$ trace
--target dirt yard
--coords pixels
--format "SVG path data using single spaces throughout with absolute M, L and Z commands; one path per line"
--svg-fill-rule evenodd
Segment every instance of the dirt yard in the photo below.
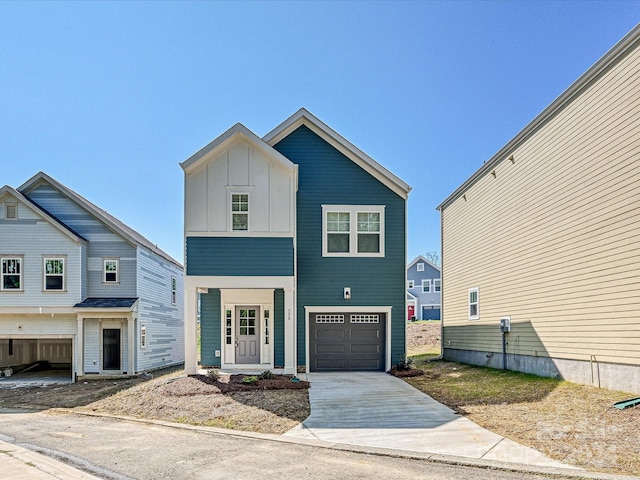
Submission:
M 441 325 L 441 321 L 417 321 L 407 323 L 407 351 L 408 356 L 426 355 L 432 355 L 436 356 L 440 355 Z

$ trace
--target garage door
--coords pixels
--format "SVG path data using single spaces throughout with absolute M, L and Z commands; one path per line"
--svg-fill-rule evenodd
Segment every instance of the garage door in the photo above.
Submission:
M 382 313 L 310 313 L 310 371 L 383 371 L 385 367 L 385 331 L 386 315 Z

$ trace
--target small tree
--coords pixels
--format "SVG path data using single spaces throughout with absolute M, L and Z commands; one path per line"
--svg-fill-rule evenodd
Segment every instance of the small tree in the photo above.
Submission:
M 429 251 L 431 252 L 426 252 L 424 256 L 427 260 L 435 265 L 440 266 L 440 257 L 437 251 Z

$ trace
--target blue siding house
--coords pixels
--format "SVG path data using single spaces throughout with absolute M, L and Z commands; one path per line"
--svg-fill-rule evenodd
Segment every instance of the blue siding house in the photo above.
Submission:
M 70 379 L 90 375 L 128 375 L 184 362 L 183 291 L 183 268 L 179 263 L 138 233 L 42 171 L 16 189 L 6 185 L 0 189 L 0 258 L 2 277 L 0 281 L 0 367 L 13 367 L 17 370 L 35 362 L 44 362 L 68 370 Z
M 301 371 L 386 370 L 405 355 L 405 315 L 406 203 L 410 187 L 306 110 L 301 109 L 261 139 L 239 123 L 181 164 L 185 174 L 185 369 L 191 374 L 204 367 L 217 367 L 229 370 L 273 370 L 291 374 Z M 200 318 L 200 350 L 196 319 Z
M 407 320 L 441 320 L 441 271 L 439 267 L 420 255 L 407 265 Z

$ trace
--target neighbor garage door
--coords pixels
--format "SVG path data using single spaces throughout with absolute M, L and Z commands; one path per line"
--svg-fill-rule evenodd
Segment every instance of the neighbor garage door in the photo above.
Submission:
M 310 313 L 310 371 L 383 371 L 385 367 L 385 331 L 386 317 L 384 313 Z

